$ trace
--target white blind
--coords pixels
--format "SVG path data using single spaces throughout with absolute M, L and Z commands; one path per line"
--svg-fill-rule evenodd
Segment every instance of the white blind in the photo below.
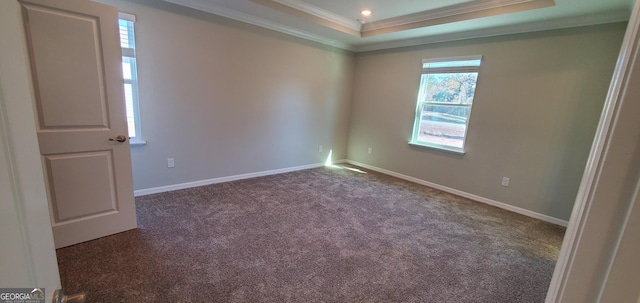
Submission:
M 135 15 L 122 12 L 119 12 L 119 19 L 122 19 L 133 22 L 136 22 L 136 17 Z
M 123 56 L 135 57 L 135 46 L 134 27 L 134 23 L 136 19 L 135 15 L 119 12 L 119 30 L 120 40 Z

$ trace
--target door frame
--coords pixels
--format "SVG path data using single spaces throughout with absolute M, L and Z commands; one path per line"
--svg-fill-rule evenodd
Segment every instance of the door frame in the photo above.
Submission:
M 0 181 L 9 185 L 14 189 L 14 195 L 2 200 L 3 206 L 10 204 L 15 205 L 15 216 L 23 228 L 17 236 L 22 239 L 24 255 L 16 254 L 4 256 L 9 261 L 27 259 L 28 270 L 15 273 L 17 277 L 28 281 L 35 287 L 47 287 L 47 301 L 50 301 L 53 290 L 60 288 L 60 283 L 51 230 L 49 211 L 43 178 L 43 173 L 35 128 L 36 123 L 34 113 L 32 91 L 19 6 L 16 0 L 0 1 L 0 45 L 0 107 L 3 115 L 0 119 L 3 129 L 7 126 L 4 136 L 0 136 L 0 147 L 9 152 L 7 162 L 13 169 L 8 176 L 0 175 Z M 598 185 L 594 182 L 604 162 L 611 160 L 603 152 L 607 136 L 615 123 L 615 117 L 606 118 L 603 114 L 587 166 L 558 261 L 546 302 L 563 302 L 563 296 L 570 292 L 585 292 L 589 289 L 585 286 L 581 289 L 566 289 L 566 284 L 575 268 L 576 255 L 581 252 L 578 249 L 586 240 L 581 237 L 586 227 L 595 224 L 611 223 L 620 224 L 616 220 L 626 217 L 626 213 L 604 221 L 594 222 L 590 220 L 599 215 L 587 211 L 592 206 L 591 193 L 598 189 Z M 620 84 L 629 72 L 629 58 L 615 72 L 604 112 L 608 113 L 622 97 Z M 626 36 L 632 36 L 637 42 L 640 23 L 638 14 L 640 3 L 636 1 Z M 630 57 L 635 43 L 625 42 L 622 46 L 620 62 L 624 56 Z M 605 273 L 593 272 L 598 275 L 595 287 L 602 288 L 606 281 Z M 606 235 L 617 239 L 623 230 Z M 609 262 L 613 256 L 604 256 Z M 632 143 L 640 143 L 639 137 Z M 636 124 L 640 128 L 640 120 Z
M 2 172 L 0 178 L 2 185 L 12 189 L 10 194 L 3 194 L 2 209 L 8 209 L 14 217 L 16 228 L 9 230 L 2 228 L 0 235 L 3 239 L 17 239 L 17 243 L 10 243 L 15 248 L 7 255 L 2 255 L 6 264 L 25 264 L 23 270 L 11 272 L 9 283 L 15 283 L 20 285 L 0 285 L 0 287 L 34 287 L 45 288 L 46 301 L 51 302 L 54 290 L 61 288 L 60 280 L 55 251 L 43 170 L 37 136 L 32 84 L 20 6 L 16 0 L 0 1 L 0 133 L 0 146 L 3 150 L 4 157 L 0 157 L 0 161 L 4 160 L 8 169 Z
M 640 121 L 635 117 L 630 119 L 628 114 L 635 109 L 631 103 L 638 102 L 625 94 L 635 87 L 640 87 L 640 52 L 640 0 L 633 3 L 632 13 L 629 21 L 595 136 L 561 249 L 546 299 L 546 303 L 573 302 L 599 302 L 602 295 L 624 231 L 631 213 L 640 167 L 636 167 L 635 163 L 640 157 L 633 154 L 634 147 L 640 146 L 640 137 L 627 136 L 626 144 L 620 144 L 619 138 L 626 134 L 625 129 L 633 128 L 640 129 Z

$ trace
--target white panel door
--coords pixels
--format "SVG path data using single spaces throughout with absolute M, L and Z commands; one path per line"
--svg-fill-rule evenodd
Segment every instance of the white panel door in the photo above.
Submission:
M 137 227 L 132 183 L 131 162 L 125 112 L 117 10 L 112 7 L 84 0 L 21 0 L 34 87 L 38 138 L 45 174 L 55 245 L 59 248 L 132 229 Z

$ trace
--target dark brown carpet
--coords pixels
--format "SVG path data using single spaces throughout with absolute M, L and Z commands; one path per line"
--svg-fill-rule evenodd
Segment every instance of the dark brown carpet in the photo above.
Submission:
M 346 169 L 325 167 L 140 197 L 136 199 L 139 229 L 57 250 L 63 288 L 67 293 L 86 292 L 90 302 L 493 302 L 543 302 L 546 294 L 564 232 L 564 228 L 387 176 L 371 172 L 361 173 Z

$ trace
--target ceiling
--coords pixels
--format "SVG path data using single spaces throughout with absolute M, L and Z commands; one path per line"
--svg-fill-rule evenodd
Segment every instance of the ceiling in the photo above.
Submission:
M 634 0 L 362 0 L 163 0 L 165 1 L 237 20 L 325 44 L 356 52 L 481 37 L 624 21 L 628 20 Z M 367 17 L 360 15 L 363 9 L 370 9 L 373 13 Z

